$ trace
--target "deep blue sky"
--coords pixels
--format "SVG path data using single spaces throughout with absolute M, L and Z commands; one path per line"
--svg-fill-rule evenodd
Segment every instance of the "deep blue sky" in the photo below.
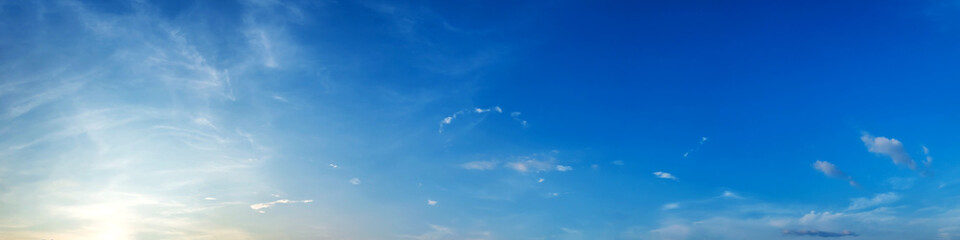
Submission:
M 0 203 L 0 234 L 15 239 L 792 239 L 797 238 L 960 239 L 960 165 L 956 165 L 960 90 L 960 2 L 952 1 L 440 1 L 65 1 L 17 1 L 0 3 Z

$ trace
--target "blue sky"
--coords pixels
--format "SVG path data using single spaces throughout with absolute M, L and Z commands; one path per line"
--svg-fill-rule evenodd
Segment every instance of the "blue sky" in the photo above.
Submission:
M 828 239 L 960 239 L 960 165 L 956 165 L 960 90 L 960 3 L 953 1 L 635 1 L 630 3 L 595 1 L 90 1 L 7 1 L 0 3 L 0 216 L 0 234 L 11 239 Z

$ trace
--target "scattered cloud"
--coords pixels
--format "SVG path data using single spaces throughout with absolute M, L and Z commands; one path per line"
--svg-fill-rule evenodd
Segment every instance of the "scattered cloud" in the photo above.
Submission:
M 525 120 L 523 120 L 520 118 L 521 112 L 513 112 L 509 115 L 511 115 L 511 117 L 520 123 L 522 127 L 526 127 L 528 126 L 528 122 Z
M 699 150 L 700 146 L 701 146 L 709 139 L 706 137 L 701 137 L 701 139 L 697 145 L 697 146 L 692 149 L 688 150 L 689 151 L 684 152 L 682 156 L 685 158 L 689 156 L 689 154 L 690 154 Z
M 562 165 L 556 164 L 557 160 L 553 157 L 548 155 L 546 156 L 532 155 L 534 156 L 527 156 L 519 157 L 516 161 L 512 162 L 506 163 L 506 167 L 515 171 L 523 173 L 532 171 L 535 172 L 541 172 L 556 171 L 565 172 L 574 170 L 571 166 Z
M 905 165 L 912 169 L 916 169 L 916 163 L 907 153 L 903 145 L 899 140 L 885 137 L 874 137 L 866 132 L 862 134 L 861 139 L 870 152 L 889 156 L 895 164 Z
M 428 199 L 427 202 L 428 205 L 433 206 L 437 205 L 438 202 L 433 200 Z
M 850 177 L 843 172 L 838 169 L 834 164 L 824 161 L 817 160 L 813 165 L 814 168 L 823 173 L 827 176 L 835 178 L 839 178 L 843 179 L 848 180 L 851 186 L 859 186 L 859 184 Z
M 932 164 L 933 158 L 934 157 L 930 156 L 930 151 L 928 147 L 924 146 L 922 146 L 922 150 L 925 157 L 925 160 L 923 161 L 924 165 L 928 167 Z
M 673 175 L 669 173 L 658 171 L 653 173 L 656 177 L 664 179 L 677 180 L 679 179 Z
M 851 203 L 847 210 L 853 210 L 866 209 L 878 206 L 889 204 L 898 201 L 900 198 L 899 194 L 892 192 L 877 194 L 872 198 L 857 198 L 851 199 Z
M 336 164 L 331 163 L 327 165 L 330 166 L 332 168 L 338 168 L 338 165 Z
M 498 164 L 496 161 L 472 161 L 474 162 L 469 162 L 462 164 L 461 165 L 462 168 L 470 170 L 491 170 L 496 168 Z
M 358 185 L 361 184 L 361 180 L 358 178 L 355 177 L 351 179 L 350 178 L 349 182 L 354 185 Z
M 838 232 L 829 232 L 813 230 L 801 230 L 797 231 L 793 230 L 783 230 L 783 234 L 786 235 L 808 236 L 823 237 L 838 237 L 851 236 L 855 237 L 859 235 L 852 232 L 845 230 Z
M 314 201 L 312 200 L 296 200 L 280 199 L 282 200 L 277 200 L 272 202 L 260 203 L 258 203 L 250 205 L 250 208 L 260 213 L 265 213 L 264 209 L 272 207 L 278 204 L 282 204 L 303 203 L 310 203 Z
M 445 117 L 441 119 L 439 128 L 437 133 L 443 133 L 445 126 L 453 123 L 453 121 L 462 116 L 469 114 L 480 114 L 497 113 L 499 114 L 504 112 L 502 108 L 498 106 L 487 108 L 473 108 L 469 110 L 461 110 L 456 112 L 449 116 Z M 520 122 L 523 127 L 527 127 L 527 121 L 519 119 L 520 112 L 512 112 L 511 117 Z

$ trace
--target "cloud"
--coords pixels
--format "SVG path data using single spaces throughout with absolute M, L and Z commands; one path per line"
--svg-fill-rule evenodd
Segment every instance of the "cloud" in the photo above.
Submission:
M 450 228 L 442 226 L 429 224 L 431 225 L 427 225 L 432 229 L 425 233 L 419 235 L 413 236 L 405 236 L 405 238 L 420 240 L 433 240 L 448 239 L 452 238 L 455 234 L 454 230 Z
M 928 147 L 924 146 L 922 146 L 923 153 L 925 157 L 925 159 L 923 162 L 925 166 L 929 167 L 932 163 L 933 159 L 931 155 L 930 157 L 930 151 Z
M 559 171 L 562 172 L 572 171 L 574 167 L 556 164 L 557 160 L 551 156 L 540 156 L 534 155 L 530 156 L 519 157 L 517 161 L 506 163 L 506 167 L 515 171 L 523 173 L 532 171 L 537 172 Z
M 685 158 L 689 156 L 689 154 L 690 154 L 699 150 L 700 146 L 701 146 L 709 139 L 706 137 L 701 137 L 701 139 L 695 148 L 689 150 L 685 152 L 684 152 L 682 156 Z
M 671 225 L 656 229 L 650 231 L 650 233 L 656 237 L 655 239 L 668 239 L 670 240 L 675 239 L 679 240 L 680 239 L 687 239 L 691 233 L 691 228 L 685 225 L 679 224 Z
M 526 120 L 520 119 L 521 112 L 513 112 L 510 114 L 512 118 L 520 123 L 522 127 L 527 127 L 528 122 Z
M 505 112 L 502 108 L 498 106 L 487 108 L 473 108 L 469 110 L 461 110 L 456 112 L 449 116 L 445 117 L 441 119 L 439 128 L 437 133 L 443 133 L 445 126 L 452 124 L 454 120 L 464 115 L 471 114 L 485 114 L 494 112 L 499 114 Z M 519 119 L 520 112 L 512 112 L 511 117 L 520 122 L 522 126 L 527 127 L 527 122 Z
M 847 210 L 854 210 L 865 209 L 888 204 L 898 201 L 900 198 L 899 194 L 892 192 L 877 194 L 872 198 L 857 198 L 851 199 L 851 203 Z
M 669 204 L 665 204 L 662 206 L 662 210 L 668 210 L 675 209 L 679 208 L 680 205 L 677 203 L 667 203 Z
M 899 140 L 885 137 L 874 137 L 867 133 L 863 133 L 861 139 L 870 152 L 889 156 L 895 164 L 905 165 L 912 169 L 916 169 L 916 163 L 907 153 L 903 145 Z
M 542 183 L 546 180 L 543 178 L 539 178 L 537 182 L 540 183 Z
M 438 202 L 433 200 L 428 199 L 427 202 L 428 205 L 433 206 L 437 205 Z
M 724 191 L 721 195 L 720 197 L 725 198 L 740 199 L 744 198 L 730 191 Z
M 814 168 L 823 173 L 827 176 L 835 178 L 839 178 L 848 180 L 851 186 L 859 186 L 859 184 L 850 177 L 843 172 L 838 169 L 834 164 L 824 161 L 817 160 L 813 165 Z
M 330 166 L 332 168 L 336 168 L 340 167 L 336 164 L 331 163 L 327 165 Z
M 658 171 L 653 173 L 656 177 L 664 179 L 677 180 L 679 179 L 673 175 L 669 173 Z
M 617 160 L 615 161 L 610 162 L 614 165 L 621 166 L 625 165 L 624 164 L 624 161 L 620 160 Z
M 825 237 L 838 237 L 851 236 L 855 237 L 859 235 L 849 231 L 845 230 L 838 233 L 836 232 L 829 232 L 813 230 L 801 230 L 797 231 L 793 230 L 783 230 L 783 234 L 786 235 L 808 236 Z
M 361 180 L 358 178 L 355 177 L 351 179 L 350 178 L 349 182 L 354 185 L 358 185 L 361 184 Z
M 472 162 L 468 162 L 460 165 L 462 168 L 470 170 L 491 170 L 496 168 L 498 164 L 496 161 L 474 161 Z
M 260 213 L 265 213 L 264 209 L 272 207 L 277 204 L 282 204 L 303 203 L 309 203 L 314 201 L 312 200 L 296 200 L 280 199 L 282 200 L 277 200 L 272 202 L 260 203 L 258 203 L 250 205 L 250 208 Z
M 204 199 L 204 200 L 208 200 L 213 201 L 211 200 L 216 200 L 216 198 L 212 197 L 207 197 L 205 198 Z

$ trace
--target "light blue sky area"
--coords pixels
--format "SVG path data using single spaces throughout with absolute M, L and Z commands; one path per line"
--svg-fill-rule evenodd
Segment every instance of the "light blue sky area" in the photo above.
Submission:
M 609 1 L 194 1 L 62 1 L 0 1 L 0 235 L 5 239 L 735 239 L 960 239 L 959 124 L 960 3 L 953 1 Z

